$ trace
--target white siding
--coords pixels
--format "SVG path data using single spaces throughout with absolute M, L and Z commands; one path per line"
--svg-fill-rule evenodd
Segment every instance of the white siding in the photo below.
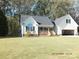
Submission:
M 67 16 L 64 16 L 60 18 L 55 20 L 55 23 L 57 27 L 57 35 L 61 35 L 62 34 L 62 30 L 74 30 L 74 34 L 77 35 L 78 34 L 77 31 L 78 24 L 76 23 L 70 15 L 65 15 Z M 66 21 L 66 19 L 70 19 L 71 21 L 71 23 L 67 24 Z
M 22 26 L 22 34 L 26 34 L 26 27 L 29 22 L 31 22 L 35 28 L 35 31 L 33 31 L 33 34 L 37 34 L 38 36 L 38 25 L 35 20 L 31 17 L 27 17 L 29 18 L 25 19 L 25 21 L 22 21 L 21 28 Z
M 35 33 L 34 34 L 38 35 L 38 25 L 36 21 L 31 17 L 31 18 L 33 21 L 33 25 L 35 28 Z

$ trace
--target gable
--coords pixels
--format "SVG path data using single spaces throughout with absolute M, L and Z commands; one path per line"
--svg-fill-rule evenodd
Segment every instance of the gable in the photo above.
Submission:
M 28 17 L 29 18 L 25 17 L 21 20 L 21 24 L 24 26 L 28 26 L 30 24 L 34 26 L 36 24 L 37 24 L 35 20 L 30 16 Z
M 32 16 L 36 22 L 40 25 L 53 25 L 53 24 L 49 18 L 45 16 Z
M 64 16 L 55 20 L 55 24 L 61 28 L 74 28 L 78 26 L 78 25 L 70 15 L 65 15 L 67 16 Z M 68 18 L 70 21 L 70 23 L 67 23 Z

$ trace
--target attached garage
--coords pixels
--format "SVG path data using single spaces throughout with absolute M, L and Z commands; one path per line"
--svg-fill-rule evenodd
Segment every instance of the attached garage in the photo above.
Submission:
M 74 35 L 74 30 L 62 30 L 62 35 Z
M 55 21 L 56 27 L 55 26 L 55 31 L 57 35 L 73 35 L 74 36 L 79 34 L 78 32 L 79 30 L 77 30 L 78 25 L 79 26 L 76 22 L 77 21 L 73 21 L 75 20 L 70 16 L 72 15 L 67 14 L 69 15 L 66 15 L 56 19 Z

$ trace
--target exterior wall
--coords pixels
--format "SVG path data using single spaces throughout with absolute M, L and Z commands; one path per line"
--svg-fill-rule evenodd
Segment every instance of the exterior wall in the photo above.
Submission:
M 62 29 L 59 27 L 57 27 L 57 33 L 56 31 L 57 35 L 62 35 L 62 30 L 74 30 L 74 35 L 78 35 L 77 28 L 71 29 L 66 28 L 68 29 Z
M 62 34 L 62 30 L 74 30 L 74 34 L 77 35 L 78 33 L 77 34 L 77 29 L 78 25 L 77 24 L 70 15 L 67 15 L 58 19 L 56 19 L 55 23 L 57 28 L 56 31 L 57 35 L 61 35 Z M 66 23 L 66 19 L 70 19 L 71 21 L 71 23 L 69 24 Z
M 78 33 L 77 28 L 73 31 L 75 31 L 74 34 L 74 35 L 78 35 Z
M 58 25 L 57 27 L 57 35 L 61 35 L 62 33 L 62 31 Z
M 23 38 L 23 27 L 21 23 L 21 34 Z
M 48 31 L 42 31 L 38 33 L 40 34 L 38 35 L 48 35 Z
M 21 22 L 21 24 L 22 34 L 26 34 L 26 27 L 29 23 L 33 24 L 34 25 L 31 25 L 35 27 L 35 31 L 33 31 L 33 35 L 34 34 L 38 35 L 38 25 L 35 20 L 31 17 L 30 17 L 26 19 L 25 17 L 25 20 Z
M 36 21 L 31 17 L 32 18 L 28 18 L 33 20 L 33 25 L 35 28 L 34 34 L 37 35 L 38 35 L 38 25 Z
M 38 35 L 38 25 L 35 25 L 35 34 Z

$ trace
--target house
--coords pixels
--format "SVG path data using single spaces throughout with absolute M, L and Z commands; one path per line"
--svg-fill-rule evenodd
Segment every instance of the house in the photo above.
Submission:
M 78 33 L 78 25 L 74 19 L 68 14 L 69 15 L 66 15 L 55 20 L 55 31 L 57 35 L 77 35 Z
M 44 16 L 31 16 L 21 15 L 21 31 L 22 35 L 26 35 L 28 31 L 31 35 L 52 35 L 53 33 L 53 29 L 54 25 L 48 17 Z

